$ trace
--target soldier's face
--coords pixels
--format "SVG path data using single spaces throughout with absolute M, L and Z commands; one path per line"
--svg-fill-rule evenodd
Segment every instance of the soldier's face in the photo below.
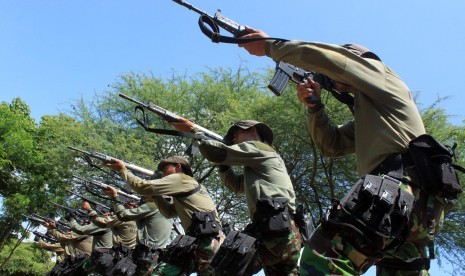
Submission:
M 163 167 L 163 176 L 165 176 L 176 173 L 176 168 L 175 164 L 167 164 L 167 165 Z

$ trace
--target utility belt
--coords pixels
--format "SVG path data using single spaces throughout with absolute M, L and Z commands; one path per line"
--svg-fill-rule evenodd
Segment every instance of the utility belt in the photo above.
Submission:
M 159 247 L 157 243 L 156 242 L 145 239 L 140 239 L 133 252 L 133 253 L 132 257 L 135 262 L 148 263 L 156 263 L 159 256 L 161 252 L 162 251 L 157 248 Z
M 255 238 L 239 231 L 231 231 L 221 245 L 219 250 L 214 256 L 210 264 L 215 270 L 215 274 L 229 276 L 243 275 L 247 268 L 252 262 L 257 251 L 258 243 Z
M 455 153 L 456 143 L 452 147 L 442 144 L 430 135 L 424 134 L 410 141 L 408 151 L 404 153 L 391 155 L 386 158 L 381 165 L 376 168 L 372 174 L 385 174 L 401 180 L 403 176 L 413 172 L 417 179 L 412 184 L 417 187 L 430 194 L 438 195 L 448 199 L 457 199 L 458 195 L 463 192 L 457 175 L 457 171 L 465 173 L 465 168 L 453 163 L 456 157 Z
M 220 230 L 220 226 L 215 219 L 215 214 L 213 210 L 208 212 L 193 212 L 191 220 L 191 224 L 187 230 L 187 234 L 191 236 L 198 237 L 211 236 L 215 236 L 219 234 Z
M 115 259 L 119 260 L 130 255 L 132 251 L 132 249 L 128 246 L 122 243 L 119 244 L 113 247 L 113 251 L 115 254 Z
M 186 235 L 178 235 L 166 248 L 161 257 L 162 262 L 174 265 L 180 267 L 185 271 L 190 272 L 194 271 L 195 265 L 196 253 L 198 245 L 197 242 L 197 238 Z
M 282 197 L 277 197 L 275 198 L 260 198 L 257 203 L 255 211 L 253 215 L 252 222 L 252 235 L 257 236 L 263 236 L 265 237 L 270 236 L 274 236 L 285 235 L 290 234 L 292 217 L 289 213 L 288 207 L 289 199 Z

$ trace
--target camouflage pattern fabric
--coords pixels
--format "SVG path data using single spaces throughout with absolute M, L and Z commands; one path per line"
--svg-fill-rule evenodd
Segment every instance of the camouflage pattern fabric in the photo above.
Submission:
M 377 268 L 377 275 L 383 276 L 400 275 L 404 276 L 417 275 L 421 276 L 428 275 L 428 267 L 422 268 L 416 268 L 403 260 L 412 260 L 419 257 L 427 258 L 427 247 L 438 233 L 443 224 L 445 203 L 442 198 L 423 192 L 416 188 L 412 190 L 410 186 L 404 185 L 414 194 L 415 202 L 410 219 L 410 229 L 406 243 L 394 250 L 386 250 L 382 252 L 373 247 L 373 243 L 363 234 L 349 228 L 340 228 L 333 225 L 319 225 L 302 252 L 300 264 L 300 275 L 361 275 L 373 265 L 380 262 Z M 396 262 L 401 268 L 391 268 L 383 266 L 382 260 Z M 381 238 L 376 244 L 384 244 L 387 249 L 393 240 Z
M 283 236 L 263 237 L 259 238 L 259 244 L 257 252 L 258 256 L 252 265 L 246 271 L 245 275 L 251 275 L 255 272 L 258 272 L 262 267 L 266 276 L 299 275 L 298 262 L 300 255 L 301 243 L 302 243 L 300 234 L 294 222 L 292 222 L 291 232 L 287 235 Z
M 209 264 L 215 253 L 219 250 L 221 243 L 224 239 L 224 234 L 220 233 L 217 237 L 197 237 L 198 248 L 196 254 L 196 261 L 197 267 L 196 269 L 197 275 L 213 275 L 213 268 L 209 266 Z M 182 275 L 186 275 L 186 271 L 184 271 L 181 267 L 166 263 L 160 262 L 154 269 L 153 275 L 173 276 Z

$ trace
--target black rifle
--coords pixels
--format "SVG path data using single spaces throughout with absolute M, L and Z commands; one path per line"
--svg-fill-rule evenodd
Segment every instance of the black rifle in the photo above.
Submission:
M 78 209 L 74 209 L 60 204 L 53 202 L 49 202 L 52 204 L 63 209 L 64 210 L 68 213 L 75 214 L 73 215 L 80 217 L 78 218 L 84 219 L 82 220 L 88 219 L 87 213 L 85 211 Z
M 101 188 L 104 189 L 108 187 L 109 185 L 102 183 L 98 181 L 93 180 L 89 180 L 82 178 L 78 176 L 75 176 L 73 177 L 84 183 L 88 183 Z M 124 198 L 126 198 L 133 202 L 138 202 L 140 201 L 140 197 L 137 196 L 132 194 L 127 193 L 121 190 L 115 188 L 116 192 Z
M 244 40 L 237 39 L 237 38 L 246 34 L 247 34 L 245 27 L 225 17 L 221 14 L 221 10 L 218 10 L 213 17 L 205 12 L 182 0 L 172 0 L 175 2 L 199 14 L 200 14 L 199 25 L 202 31 L 207 37 L 211 38 L 213 42 L 237 43 L 241 43 L 251 42 L 255 40 L 260 40 L 269 39 L 285 41 L 285 39 L 273 38 L 267 38 Z M 277 62 L 274 75 L 268 86 L 268 87 L 275 95 L 280 96 L 290 80 L 300 83 L 305 81 L 307 77 L 311 77 L 314 81 L 319 82 L 322 87 L 325 87 L 322 77 L 317 77 L 314 75 L 321 75 L 311 72 L 305 72 L 304 70 L 283 62 Z M 218 26 L 231 33 L 236 39 L 226 37 L 220 36 Z M 311 103 L 315 103 L 319 102 L 319 97 L 314 95 L 305 101 Z M 204 24 L 209 25 L 214 31 L 213 33 L 205 28 Z M 300 75 L 303 77 L 298 77 Z
M 101 214 L 110 212 L 111 210 L 111 208 L 103 204 L 89 198 L 82 195 L 69 190 L 66 190 L 70 193 L 80 198 L 84 201 L 86 201 L 95 206 L 95 210 Z
M 159 133 L 192 138 L 204 138 L 218 141 L 223 142 L 223 136 L 215 133 L 199 125 L 195 124 L 194 123 L 194 127 L 198 130 L 203 133 L 203 136 L 201 137 L 191 133 L 158 129 L 149 129 L 147 122 L 142 122 L 138 119 L 136 119 L 138 123 L 148 131 Z M 178 122 L 178 119 L 182 118 L 182 117 L 159 106 L 152 103 L 146 104 L 136 100 L 124 94 L 120 93 L 119 96 L 125 99 L 137 104 L 136 109 L 142 110 L 146 109 L 154 113 L 164 120 L 168 122 Z M 145 121 L 145 115 L 144 118 Z M 156 130 L 152 131 L 151 130 Z
M 79 152 L 85 155 L 86 156 L 94 158 L 104 162 L 111 162 L 112 159 L 117 159 L 117 158 L 97 152 L 90 152 L 78 149 L 78 148 L 70 146 L 67 147 L 70 149 Z M 140 173 L 144 175 L 150 176 L 154 175 L 154 171 L 149 170 L 123 161 L 127 169 L 131 170 L 131 171 Z
M 33 216 L 38 218 L 44 221 L 49 223 L 54 221 L 57 228 L 60 232 L 66 232 L 70 231 L 70 228 L 68 224 L 64 222 L 59 220 L 55 220 L 51 218 L 45 217 L 37 214 L 33 214 Z
M 38 224 L 42 224 L 46 222 L 45 220 L 39 218 L 26 215 L 22 214 L 22 216 L 29 220 L 33 223 Z
M 45 242 L 46 241 L 53 243 L 58 243 L 58 241 L 52 237 L 48 236 L 45 234 L 41 233 L 37 231 L 33 231 L 32 233 L 37 237 L 38 237 L 42 238 Z M 35 238 L 34 240 L 36 240 Z

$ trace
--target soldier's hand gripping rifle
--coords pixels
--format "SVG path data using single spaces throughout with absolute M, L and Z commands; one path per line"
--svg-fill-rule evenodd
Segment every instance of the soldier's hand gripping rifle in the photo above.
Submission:
M 223 142 L 223 136 L 216 133 L 199 125 L 195 124 L 194 123 L 194 127 L 198 130 L 204 134 L 200 135 L 185 132 L 181 131 L 165 129 L 158 129 L 150 128 L 147 117 L 144 110 L 148 110 L 154 113 L 162 119 L 168 122 L 178 122 L 178 119 L 182 118 L 182 117 L 159 106 L 152 103 L 146 104 L 139 101 L 124 94 L 120 93 L 119 96 L 123 98 L 136 104 L 135 111 L 140 110 L 143 115 L 143 122 L 136 117 L 136 120 L 146 131 L 161 134 L 169 135 L 178 136 L 197 139 L 209 139 L 218 141 Z
M 74 177 L 84 183 L 88 183 L 101 188 L 104 189 L 108 187 L 110 185 L 93 180 L 89 180 L 82 178 L 78 176 L 74 176 Z M 133 202 L 138 202 L 140 201 L 140 197 L 136 196 L 137 195 L 127 193 L 121 190 L 115 188 L 116 192 L 124 198 L 126 198 Z
M 240 37 L 247 34 L 245 27 L 223 16 L 220 9 L 212 16 L 188 3 L 182 0 L 172 0 L 175 2 L 201 15 L 198 22 L 201 31 L 215 43 L 223 42 L 224 43 L 242 43 L 251 42 L 259 40 L 272 40 L 287 41 L 287 39 L 275 38 L 263 38 L 241 39 Z M 280 96 L 288 84 L 289 80 L 300 83 L 305 81 L 307 77 L 311 77 L 314 81 L 319 82 L 322 87 L 327 87 L 328 84 L 324 82 L 323 75 L 319 77 L 317 73 L 309 72 L 305 72 L 304 70 L 283 62 L 277 62 L 274 75 L 268 86 L 268 87 L 275 95 Z M 220 27 L 232 34 L 235 37 L 228 37 L 220 35 L 220 31 L 219 27 Z M 315 103 L 319 102 L 319 97 L 315 95 L 306 101 L 310 103 Z M 211 29 L 209 29 L 204 25 L 208 25 Z
M 39 215 L 37 214 L 33 214 L 33 216 L 38 218 L 48 223 L 55 223 L 56 228 L 61 232 L 66 232 L 70 231 L 70 228 L 68 224 L 63 222 L 64 221 L 57 220 Z
M 52 204 L 58 207 L 63 209 L 68 214 L 72 214 L 76 217 L 83 221 L 88 219 L 88 216 L 86 212 L 82 210 L 78 209 L 74 209 L 67 206 L 62 205 L 55 202 L 49 202 Z
M 111 208 L 103 204 L 89 198 L 82 195 L 69 190 L 66 191 L 78 197 L 84 201 L 86 201 L 95 206 L 95 210 L 101 214 L 108 213 L 111 211 Z
M 36 237 L 34 240 L 37 241 L 38 241 L 38 239 L 36 240 L 37 237 L 38 238 L 40 238 L 44 240 L 45 241 L 47 241 L 53 243 L 58 243 L 58 241 L 52 237 L 46 235 L 37 231 L 34 231 L 32 232 L 35 236 Z
M 90 157 L 97 159 L 103 162 L 107 162 L 111 164 L 112 160 L 117 158 L 97 152 L 90 152 L 82 150 L 72 146 L 68 146 L 69 149 L 82 153 L 85 157 L 89 158 Z M 133 172 L 139 173 L 148 176 L 152 176 L 154 173 L 154 171 L 146 169 L 142 167 L 126 162 L 123 161 L 127 169 L 131 170 Z

